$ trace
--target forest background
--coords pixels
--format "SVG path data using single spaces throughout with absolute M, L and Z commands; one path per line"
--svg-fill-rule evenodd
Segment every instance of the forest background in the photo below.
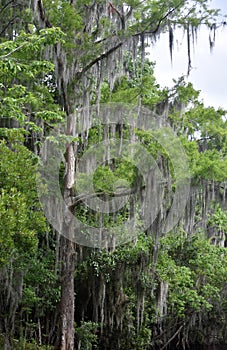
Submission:
M 0 101 L 0 186 L 0 348 L 5 349 L 52 349 L 61 350 L 84 349 L 163 349 L 207 348 L 211 346 L 227 346 L 227 255 L 226 251 L 227 217 L 226 209 L 227 139 L 226 110 L 203 106 L 198 92 L 182 77 L 176 77 L 172 87 L 163 89 L 157 84 L 154 74 L 154 63 L 150 62 L 146 54 L 147 47 L 168 32 L 170 58 L 173 54 L 173 40 L 175 31 L 179 26 L 184 30 L 187 40 L 188 75 L 191 69 L 191 51 L 200 25 L 206 25 L 208 34 L 213 39 L 220 23 L 218 10 L 209 8 L 209 1 L 98 1 L 2 0 L 0 6 Z M 116 212 L 117 202 L 125 198 L 124 205 Z M 75 217 L 81 224 L 78 229 Z

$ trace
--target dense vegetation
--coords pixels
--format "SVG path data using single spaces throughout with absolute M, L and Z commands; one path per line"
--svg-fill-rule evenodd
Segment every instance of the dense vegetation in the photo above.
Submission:
M 198 349 L 216 345 L 227 345 L 227 130 L 226 111 L 204 106 L 197 91 L 181 77 L 175 80 L 171 89 L 163 89 L 157 84 L 154 74 L 154 64 L 146 58 L 146 47 L 168 30 L 170 41 L 170 55 L 173 54 L 174 29 L 179 26 L 185 30 L 188 44 L 188 72 L 191 67 L 190 49 L 199 26 L 204 25 L 213 32 L 218 21 L 218 11 L 209 9 L 207 1 L 94 1 L 34 0 L 30 2 L 2 0 L 0 6 L 0 214 L 0 348 L 5 350 L 16 349 L 82 350 L 89 349 Z M 65 149 L 57 174 L 60 192 L 71 212 L 83 223 L 101 230 L 98 243 L 90 238 L 91 231 L 72 231 L 72 218 L 60 211 L 57 200 L 49 190 L 53 181 L 52 172 L 40 182 L 45 169 L 55 169 L 55 158 L 45 148 L 47 139 L 53 150 L 63 144 Z M 97 122 L 107 106 L 136 112 L 137 119 L 143 110 L 152 112 L 152 128 L 133 127 L 117 117 L 113 125 Z M 105 204 L 105 211 L 94 210 L 82 200 L 92 197 L 89 191 L 91 182 L 99 199 Z M 91 173 L 82 167 L 76 181 L 79 165 L 85 154 L 89 161 L 95 155 L 99 165 Z M 159 169 L 151 168 L 146 183 L 141 174 L 141 154 L 145 163 L 152 159 Z M 182 201 L 173 202 L 179 188 L 186 180 L 188 194 L 185 204 L 181 209 Z M 129 201 L 116 213 L 110 210 L 111 200 L 126 195 Z M 118 146 L 119 157 L 109 157 L 109 149 L 113 138 Z M 124 229 L 124 222 L 133 218 L 133 234 Z M 110 242 L 105 234 L 105 229 L 112 229 L 114 239 Z M 52 130 L 60 130 L 66 120 L 67 125 L 60 138 Z M 149 224 L 144 225 L 141 213 L 144 209 Z M 184 148 L 184 157 L 179 159 L 180 151 L 179 144 Z M 147 205 L 145 209 L 138 206 L 145 198 Z M 62 230 L 57 230 L 54 221 L 61 223 Z M 93 112 L 96 123 L 88 124 Z M 44 214 L 42 197 L 48 204 Z M 81 245 L 81 235 L 89 244 Z M 45 167 L 48 157 L 54 161 Z M 85 126 L 85 131 L 78 128 L 80 123 Z M 138 143 L 142 148 L 130 148 Z M 45 214 L 55 218 L 48 221 Z

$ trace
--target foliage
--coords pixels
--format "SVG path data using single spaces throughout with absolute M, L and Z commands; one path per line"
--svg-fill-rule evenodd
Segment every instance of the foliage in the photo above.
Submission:
M 202 238 L 199 234 L 187 237 L 185 233 L 180 233 L 173 233 L 162 239 L 160 243 L 161 247 L 157 268 L 158 275 L 161 280 L 168 282 L 169 286 L 168 305 L 170 312 L 179 317 L 186 317 L 195 312 L 208 311 L 213 308 L 215 303 L 219 300 L 225 281 L 227 271 L 226 270 L 227 253 L 225 249 L 210 245 L 207 239 Z
M 1 81 L 0 102 L 1 100 L 0 114 L 1 118 L 8 119 L 12 119 L 18 121 L 20 125 L 28 130 L 36 132 L 44 132 L 39 125 L 41 119 L 50 124 L 62 120 L 62 113 L 56 103 L 54 94 L 50 88 L 50 78 L 53 74 L 54 64 L 46 60 L 41 59 L 37 61 L 37 53 L 47 46 L 63 40 L 63 32 L 58 28 L 51 28 L 49 29 L 43 29 L 38 33 L 28 34 L 24 32 L 17 36 L 15 40 L 9 41 L 3 41 L 0 45 L 0 77 Z
M 23 339 L 22 338 L 19 342 L 17 339 L 14 339 L 13 342 L 13 346 L 15 350 L 53 350 L 53 348 L 52 346 L 42 345 L 38 345 L 37 343 L 33 342 L 29 342 Z M 4 338 L 0 336 L 0 347 L 2 347 L 3 349 L 4 343 Z
M 127 103 L 138 105 L 137 104 L 141 101 L 144 106 L 152 106 L 161 101 L 164 94 L 156 82 L 154 75 L 154 63 L 151 62 L 146 58 L 142 64 L 140 56 L 138 57 L 137 62 L 133 62 L 132 57 L 127 57 L 126 55 L 125 60 L 126 70 L 126 74 L 117 80 L 112 91 L 110 93 L 110 88 L 107 87 L 106 83 L 103 83 L 102 88 L 101 98 L 101 102 L 105 102 L 109 101 L 114 102 L 122 102 L 127 101 Z
M 98 324 L 97 324 L 93 322 L 82 322 L 80 326 L 78 327 L 77 325 L 75 328 L 75 334 L 76 340 L 78 344 L 78 348 L 82 350 L 88 350 L 97 349 L 98 337 L 95 333 L 97 332 Z
M 40 247 L 41 237 L 48 235 L 49 228 L 44 214 L 41 210 L 36 191 L 36 166 L 38 158 L 32 151 L 38 147 L 39 139 L 44 132 L 43 124 L 53 125 L 63 117 L 59 107 L 55 102 L 56 97 L 55 90 L 50 89 L 48 74 L 53 74 L 54 66 L 51 62 L 36 58 L 40 56 L 40 50 L 61 40 L 63 34 L 58 28 L 42 29 L 34 34 L 22 32 L 12 40 L 2 40 L 0 44 L 0 75 L 1 79 L 0 106 L 0 152 L 1 156 L 0 165 L 0 251 L 1 255 L 0 262 L 0 277 L 2 282 L 6 283 L 8 290 L 6 294 L 6 286 L 1 285 L 1 310 L 6 313 L 4 322 L 5 326 L 0 325 L 1 330 L 13 345 L 13 348 L 24 349 L 37 349 L 38 345 L 33 342 L 34 331 L 37 327 L 35 321 L 30 319 L 30 315 L 36 313 L 38 317 L 43 317 L 59 300 L 59 289 L 56 283 L 56 275 L 49 272 L 50 266 L 50 261 L 46 260 L 44 265 Z M 11 324 L 11 319 L 15 319 L 18 308 L 22 308 L 20 314 L 17 318 L 16 326 Z M 20 340 L 13 340 L 13 327 L 17 332 L 17 336 Z M 18 322 L 24 322 L 24 330 L 19 331 Z M 26 276 L 22 281 L 22 286 L 17 274 Z M 27 341 L 26 337 L 30 337 L 31 342 Z M 32 270 L 36 265 L 36 271 Z M 29 150 L 28 146 L 34 149 Z M 37 289 L 37 280 L 39 285 Z
M 46 222 L 43 214 L 39 209 L 39 204 L 36 196 L 35 185 L 35 157 L 27 148 L 19 144 L 15 144 L 11 143 L 11 147 L 7 146 L 5 141 L 0 142 L 1 161 L 0 165 L 1 207 L 0 215 L 1 217 L 1 250 L 2 254 L 1 261 L 7 263 L 11 255 L 18 256 L 29 255 L 33 253 L 37 245 L 37 234 L 47 229 Z

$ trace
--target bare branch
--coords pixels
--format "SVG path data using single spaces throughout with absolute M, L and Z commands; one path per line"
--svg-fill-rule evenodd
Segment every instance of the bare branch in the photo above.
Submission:
M 112 53 L 122 46 L 123 45 L 123 41 L 122 41 L 118 43 L 118 44 L 107 51 L 103 53 L 92 61 L 87 64 L 82 70 L 76 73 L 76 78 L 79 78 L 86 72 L 94 65 L 105 58 L 106 58 Z
M 16 19 L 20 19 L 18 18 L 20 17 L 16 16 L 12 18 L 11 21 L 9 21 L 5 27 L 4 27 L 0 33 L 0 37 L 10 25 L 13 24 Z
M 131 195 L 136 193 L 136 188 L 130 188 L 130 189 L 119 192 L 109 192 L 111 193 L 103 192 L 98 192 L 90 194 L 82 194 L 75 197 L 74 198 L 74 203 L 69 207 L 70 209 L 74 207 L 82 201 L 84 200 L 91 199 L 97 196 L 107 195 L 111 195 L 114 197 L 123 197 Z
M 27 44 L 26 42 L 24 43 L 8 53 L 8 54 L 1 56 L 0 55 L 0 59 L 4 59 L 8 57 L 14 53 L 19 50 Z
M 183 4 L 182 3 L 181 1 L 178 5 L 170 10 L 159 20 L 157 25 L 155 29 L 147 31 L 149 30 L 147 30 L 152 24 L 152 22 L 151 22 L 144 28 L 145 29 L 133 35 L 136 36 L 140 36 L 142 34 L 153 34 L 157 33 L 159 29 L 162 22 L 171 14 L 179 7 Z
M 162 350 L 164 350 L 169 344 L 180 332 L 183 327 L 183 325 L 181 325 L 181 326 L 177 331 L 167 342 L 161 349 Z
M 2 13 L 10 4 L 14 2 L 14 0 L 11 0 L 1 8 L 0 13 L 1 15 Z M 19 3 L 20 4 L 15 4 L 11 6 L 11 8 L 14 7 L 22 5 Z

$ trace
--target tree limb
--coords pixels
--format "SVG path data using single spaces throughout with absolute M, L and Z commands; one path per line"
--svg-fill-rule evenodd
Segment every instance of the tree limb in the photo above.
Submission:
M 81 78 L 82 75 L 86 72 L 94 65 L 105 58 L 106 58 L 112 53 L 122 46 L 123 45 L 123 41 L 122 41 L 118 43 L 118 44 L 94 59 L 94 60 L 88 63 L 83 69 L 76 73 L 75 77 L 77 78 Z
M 1 15 L 2 13 L 10 4 L 14 2 L 14 0 L 11 0 L 1 8 L 0 13 Z M 19 6 L 22 4 L 18 3 L 20 4 L 15 4 L 11 6 L 12 7 L 10 8 Z
M 178 2 L 180 3 L 175 7 L 170 10 L 159 20 L 157 25 L 155 29 L 148 31 L 147 30 L 152 24 L 152 22 L 151 22 L 144 28 L 145 29 L 135 34 L 134 35 L 134 36 L 138 36 L 142 34 L 148 35 L 149 34 L 153 34 L 157 33 L 159 29 L 162 22 L 172 13 L 179 7 L 182 5 L 182 2 Z
M 42 0 L 38 0 L 38 5 L 40 17 L 42 21 L 43 21 L 47 28 L 51 28 L 52 26 L 51 24 L 47 18 L 45 12 L 45 10 L 43 5 Z
M 0 59 L 4 59 L 8 57 L 14 53 L 15 52 L 19 50 L 27 44 L 26 42 L 21 45 L 17 47 L 13 50 L 8 53 L 8 54 L 1 56 L 0 55 Z
M 179 329 L 177 331 L 167 342 L 160 350 L 164 350 L 169 344 L 178 334 L 179 332 L 180 334 L 180 332 L 183 327 L 183 325 L 181 325 Z
M 4 27 L 0 33 L 0 36 L 4 33 L 7 28 L 13 23 L 14 23 L 14 21 L 20 17 L 16 16 L 12 18 L 11 21 L 9 21 L 5 27 Z
M 86 72 L 94 65 L 103 59 L 108 57 L 109 55 L 115 51 L 120 47 L 123 45 L 124 41 L 122 41 L 107 51 L 103 53 L 92 61 L 87 64 L 81 71 L 76 73 L 76 78 L 79 78 Z M 145 29 L 139 32 L 134 34 L 133 37 L 139 36 L 143 34 L 154 34 L 158 31 L 161 24 L 163 20 L 165 20 L 171 13 L 175 11 L 177 7 L 181 5 L 179 3 L 179 5 L 173 9 L 172 9 L 164 16 L 159 20 L 158 24 L 154 30 L 148 32 L 146 29 L 147 28 L 152 24 L 150 22 Z M 103 41 L 106 39 L 102 39 Z
M 111 193 L 103 192 L 98 192 L 90 194 L 82 194 L 77 196 L 73 198 L 75 200 L 71 206 L 69 206 L 69 209 L 71 209 L 73 208 L 82 201 L 84 200 L 91 199 L 97 196 L 98 195 L 113 195 L 113 199 L 115 197 L 121 197 L 133 194 L 135 194 L 136 190 L 136 188 L 129 189 L 124 191 L 118 192 L 109 192 Z

